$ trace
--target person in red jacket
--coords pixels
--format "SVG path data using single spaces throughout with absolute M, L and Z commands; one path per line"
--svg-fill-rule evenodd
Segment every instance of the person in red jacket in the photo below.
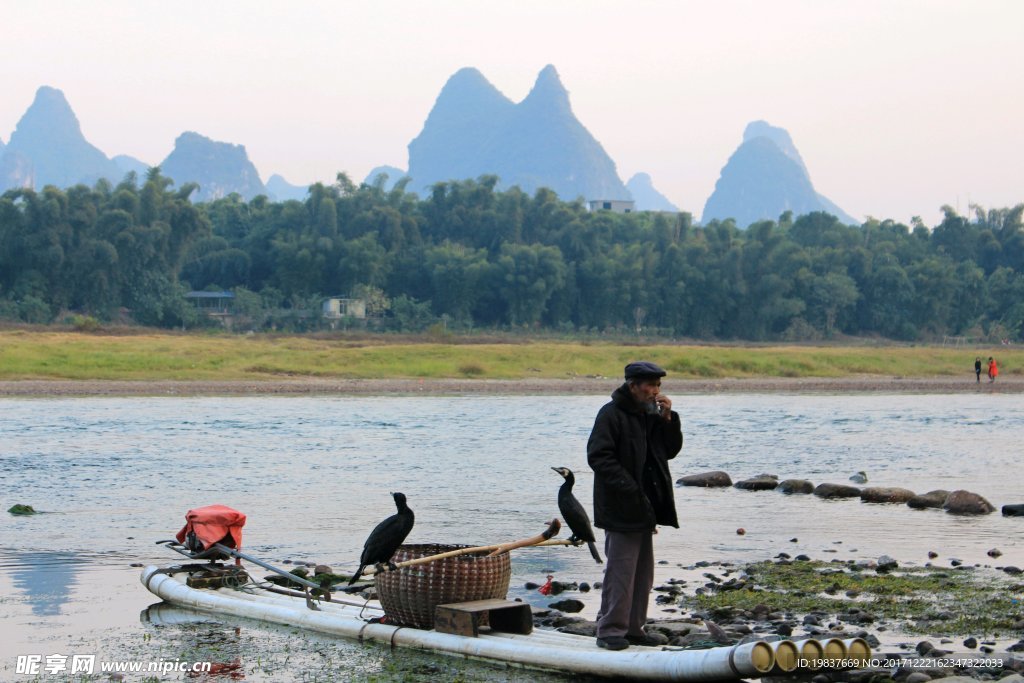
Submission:
M 990 382 L 994 382 L 998 374 L 998 367 L 996 362 L 993 357 L 989 357 L 988 362 L 988 374 Z

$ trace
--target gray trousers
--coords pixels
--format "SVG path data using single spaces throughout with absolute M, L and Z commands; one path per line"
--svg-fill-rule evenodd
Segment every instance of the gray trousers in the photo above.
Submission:
M 606 531 L 604 544 L 606 563 L 600 609 L 597 616 L 597 638 L 639 636 L 644 633 L 643 627 L 647 620 L 648 603 L 654 577 L 654 561 L 652 531 L 626 532 Z

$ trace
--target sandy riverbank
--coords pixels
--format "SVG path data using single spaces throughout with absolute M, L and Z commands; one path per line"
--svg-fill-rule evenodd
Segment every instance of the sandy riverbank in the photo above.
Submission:
M 452 395 L 471 394 L 494 395 L 527 395 L 608 394 L 618 386 L 621 380 L 605 377 L 577 377 L 570 379 L 539 379 L 499 380 L 477 379 L 346 379 L 294 378 L 266 380 L 198 381 L 184 380 L 135 381 L 119 380 L 40 380 L 0 381 L 0 396 L 15 397 L 118 396 L 312 395 Z M 669 394 L 754 393 L 926 393 L 937 394 L 960 393 L 1024 394 L 1024 377 L 999 378 L 995 383 L 976 383 L 973 377 L 897 377 L 861 376 L 841 378 L 759 378 L 688 380 L 666 378 L 663 390 Z

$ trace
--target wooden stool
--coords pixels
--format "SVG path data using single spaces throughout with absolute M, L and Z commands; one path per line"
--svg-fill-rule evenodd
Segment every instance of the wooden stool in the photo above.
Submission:
M 482 619 L 487 616 L 490 628 L 495 631 L 522 634 L 531 634 L 533 626 L 532 611 L 530 604 L 499 599 L 490 599 L 439 605 L 435 608 L 435 622 L 434 627 L 436 631 L 472 637 L 478 637 Z

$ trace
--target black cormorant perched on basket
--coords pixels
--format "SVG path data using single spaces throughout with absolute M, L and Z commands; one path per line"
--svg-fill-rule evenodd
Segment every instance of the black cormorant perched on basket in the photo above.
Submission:
M 603 563 L 595 544 L 595 537 L 590 520 L 584 508 L 572 493 L 575 480 L 573 472 L 569 468 L 561 467 L 551 467 L 566 480 L 558 490 L 558 506 L 564 520 L 571 530 L 569 541 L 575 543 L 586 542 L 593 557 L 597 563 Z
M 356 572 L 350 580 L 349 585 L 353 584 L 361 575 L 365 567 L 372 564 L 380 570 L 380 565 L 387 563 L 391 569 L 396 569 L 391 559 L 410 532 L 414 524 L 414 512 L 407 506 L 406 497 L 403 493 L 395 492 L 393 496 L 398 512 L 379 523 L 370 534 L 365 543 L 360 560 L 360 564 Z

